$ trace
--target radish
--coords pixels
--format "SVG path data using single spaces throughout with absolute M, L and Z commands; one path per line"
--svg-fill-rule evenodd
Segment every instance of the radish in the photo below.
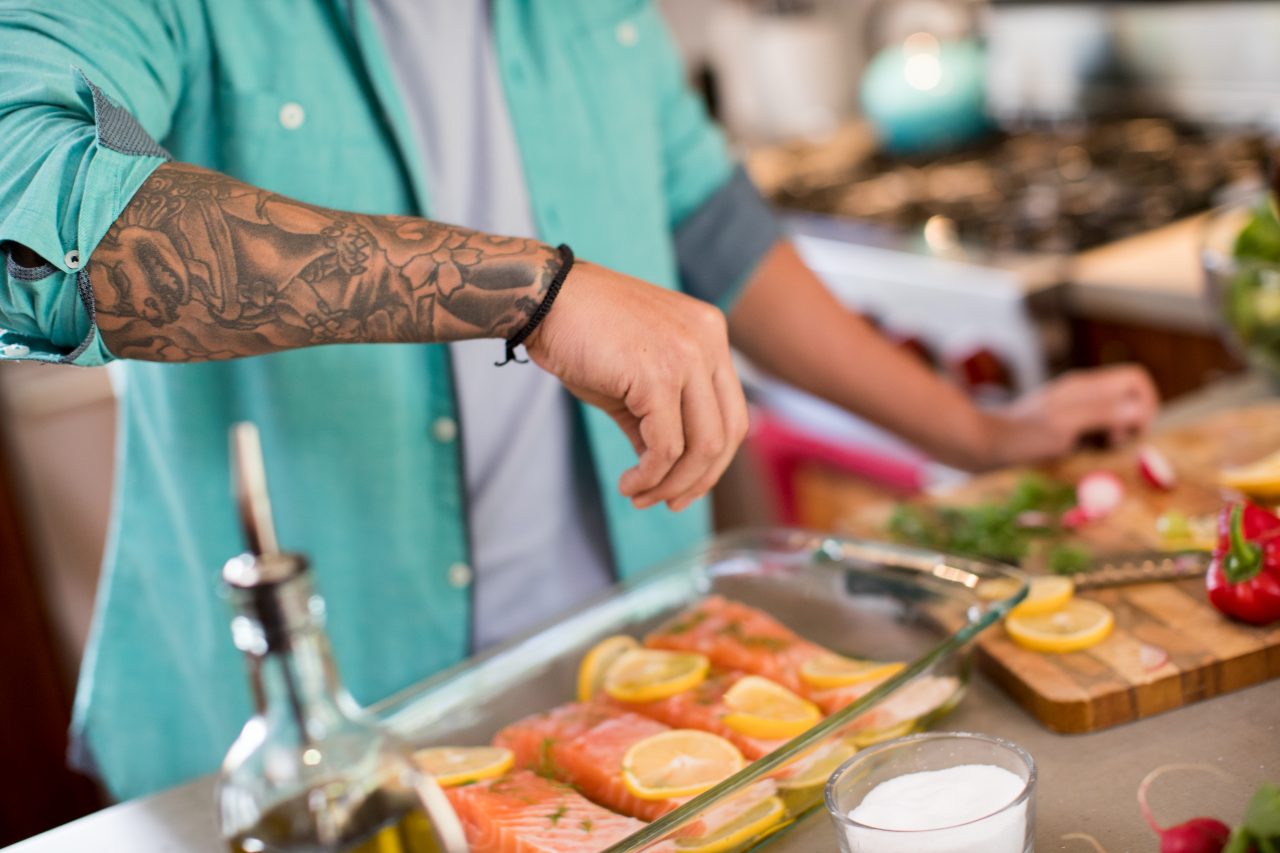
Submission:
M 1138 790 L 1138 799 L 1143 818 L 1160 839 L 1160 853 L 1221 853 L 1230 838 L 1231 830 L 1224 822 L 1208 817 L 1193 818 L 1175 826 L 1162 828 L 1156 823 L 1147 799 L 1148 790 L 1154 781 L 1167 771 L 1195 769 L 1208 771 L 1223 776 L 1228 775 L 1215 767 L 1208 765 L 1186 764 L 1170 764 L 1156 768 L 1143 779 Z
M 1015 521 L 1019 528 L 1030 529 L 1049 528 L 1052 523 L 1052 518 L 1050 514 L 1046 512 L 1037 510 L 1028 510 L 1020 513 L 1016 516 Z
M 1165 491 L 1172 490 L 1176 484 L 1176 474 L 1167 457 L 1153 445 L 1145 445 L 1138 450 L 1137 459 L 1139 472 L 1143 479 L 1154 488 Z
M 1060 521 L 1062 527 L 1071 530 L 1077 529 L 1087 524 L 1093 518 L 1080 506 L 1076 506 L 1069 509 L 1062 514 Z
M 1119 478 L 1110 471 L 1099 470 L 1087 474 L 1078 481 L 1076 492 L 1077 508 L 1081 510 L 1087 520 L 1094 520 L 1104 517 L 1118 507 L 1123 497 L 1124 487 Z
M 1169 661 L 1169 653 L 1162 648 L 1146 643 L 1140 643 L 1138 659 L 1144 671 L 1150 672 L 1161 668 Z

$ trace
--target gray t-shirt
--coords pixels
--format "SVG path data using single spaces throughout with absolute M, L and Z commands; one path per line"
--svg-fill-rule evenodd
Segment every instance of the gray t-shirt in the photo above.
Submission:
M 480 649 L 554 616 L 606 588 L 612 579 L 602 508 L 572 400 L 555 378 L 533 364 L 494 367 L 503 349 L 497 340 L 480 340 L 451 344 L 460 414 L 474 580 L 473 638 Z M 536 237 L 519 154 L 498 75 L 487 0 L 374 0 L 372 7 L 408 113 L 423 152 L 433 219 L 500 234 Z

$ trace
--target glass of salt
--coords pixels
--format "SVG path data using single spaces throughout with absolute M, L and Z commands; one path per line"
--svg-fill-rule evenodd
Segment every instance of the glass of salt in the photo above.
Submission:
M 841 765 L 830 778 L 825 791 L 826 803 L 836 827 L 842 853 L 1030 853 L 1034 845 L 1034 797 L 1037 773 L 1032 757 L 1015 743 L 995 737 L 968 733 L 928 733 L 900 738 L 862 751 Z

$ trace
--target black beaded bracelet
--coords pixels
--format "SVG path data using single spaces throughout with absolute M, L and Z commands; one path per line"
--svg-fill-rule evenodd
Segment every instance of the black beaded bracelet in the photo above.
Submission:
M 505 361 L 495 362 L 495 366 L 503 366 L 513 361 L 517 363 L 527 363 L 528 359 L 516 358 L 515 351 L 538 327 L 549 311 L 574 263 L 575 258 L 572 249 L 566 244 L 560 244 L 557 248 L 562 265 L 553 278 L 542 302 L 524 326 L 505 342 Z

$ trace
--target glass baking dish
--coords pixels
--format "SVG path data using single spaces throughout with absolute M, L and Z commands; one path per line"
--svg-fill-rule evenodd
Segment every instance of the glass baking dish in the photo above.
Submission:
M 762 609 L 807 639 L 849 656 L 909 662 L 901 671 L 816 726 L 612 847 L 606 853 L 672 849 L 672 841 L 698 833 L 693 826 L 710 810 L 741 794 L 745 799 L 762 784 L 776 784 L 787 811 L 783 821 L 717 851 L 747 851 L 822 804 L 822 783 L 798 768 L 825 769 L 827 761 L 872 743 L 923 728 L 953 708 L 962 696 L 969 672 L 967 646 L 976 634 L 999 619 L 1026 594 L 1026 578 L 1016 569 L 999 563 L 950 556 L 920 549 L 793 530 L 764 530 L 729 534 L 635 577 L 575 613 L 522 638 L 508 642 L 395 695 L 371 709 L 415 746 L 485 744 L 504 725 L 574 699 L 578 664 L 592 645 L 611 634 L 626 633 L 639 637 L 685 607 L 713 593 Z M 875 713 L 927 686 L 935 699 L 913 710 L 909 700 L 888 726 L 869 725 Z M 798 786 L 775 781 L 787 774 L 805 784 Z M 938 684 L 946 687 L 938 700 Z

